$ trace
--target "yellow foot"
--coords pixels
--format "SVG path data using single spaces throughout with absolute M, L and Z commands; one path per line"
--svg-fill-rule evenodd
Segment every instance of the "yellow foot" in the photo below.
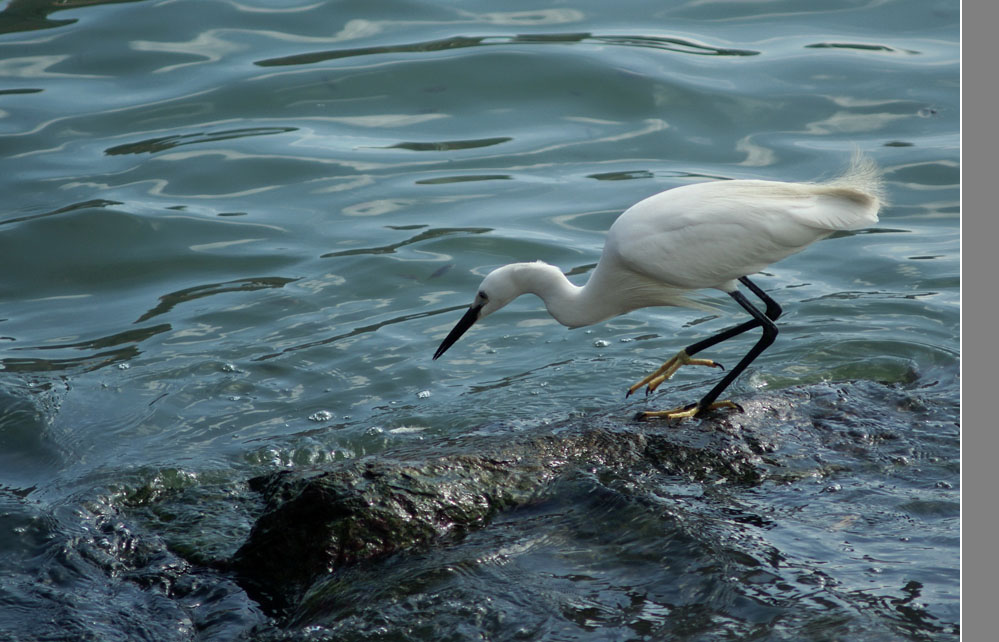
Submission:
M 628 397 L 643 386 L 647 386 L 646 390 L 646 394 L 653 392 L 657 387 L 670 378 L 684 365 L 695 365 L 717 367 L 724 370 L 724 367 L 720 364 L 708 359 L 700 359 L 692 358 L 687 354 L 685 350 L 680 350 L 675 356 L 668 360 L 656 371 L 637 383 L 630 387 L 626 395 Z
M 728 400 L 713 403 L 704 410 L 697 403 L 687 406 L 665 411 L 647 411 L 639 412 L 634 419 L 641 421 L 651 419 L 658 419 L 675 420 L 693 417 L 706 410 L 714 410 L 722 408 L 734 409 L 740 412 L 744 412 L 743 408 L 737 404 Z

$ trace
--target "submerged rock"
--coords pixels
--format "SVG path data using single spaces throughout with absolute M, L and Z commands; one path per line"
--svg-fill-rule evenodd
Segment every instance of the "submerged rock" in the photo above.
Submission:
M 633 425 L 626 430 L 605 417 L 549 428 L 549 435 L 511 440 L 467 439 L 451 444 L 450 451 L 427 462 L 415 454 L 381 454 L 321 471 L 282 472 L 252 480 L 252 487 L 267 496 L 268 508 L 256 523 L 246 543 L 237 551 L 232 562 L 248 592 L 272 613 L 280 613 L 297 603 L 315 581 L 349 565 L 458 536 L 483 526 L 500 511 L 530 502 L 543 494 L 548 484 L 568 470 L 584 466 L 650 468 L 686 475 L 694 479 L 718 478 L 741 483 L 756 483 L 767 474 L 757 446 L 731 434 L 713 429 L 672 431 L 668 426 L 649 424 L 662 434 L 636 432 Z
M 353 461 L 328 464 L 319 469 L 280 472 L 253 479 L 250 486 L 261 494 L 267 506 L 229 566 L 252 599 L 284 625 L 303 626 L 335 622 L 360 599 L 351 592 L 359 577 L 379 576 L 402 554 L 417 556 L 456 547 L 482 533 L 480 529 L 509 518 L 515 508 L 527 512 L 564 494 L 581 476 L 594 478 L 592 489 L 606 489 L 626 502 L 635 502 L 640 514 L 682 522 L 698 511 L 695 499 L 672 500 L 670 488 L 689 487 L 693 497 L 704 495 L 707 514 L 722 487 L 759 487 L 767 480 L 769 490 L 857 470 L 862 475 L 898 468 L 898 457 L 914 450 L 906 436 L 912 423 L 950 415 L 951 409 L 927 407 L 906 390 L 865 381 L 851 384 L 823 384 L 760 395 L 745 405 L 746 413 L 720 414 L 679 424 L 632 422 L 609 417 L 574 419 L 510 436 L 470 436 L 435 447 L 432 457 L 418 449 L 384 452 Z M 706 537 L 710 556 L 727 555 L 751 568 L 778 553 L 756 551 L 751 537 L 748 552 L 733 549 L 733 536 L 710 536 L 712 518 L 692 528 L 692 537 Z M 767 516 L 741 514 L 736 521 L 765 524 Z M 594 523 L 598 530 L 615 526 Z

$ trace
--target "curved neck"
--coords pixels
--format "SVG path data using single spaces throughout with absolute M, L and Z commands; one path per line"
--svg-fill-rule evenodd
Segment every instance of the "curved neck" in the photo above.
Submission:
M 573 285 L 558 268 L 541 262 L 514 264 L 514 281 L 520 293 L 533 293 L 544 301 L 548 311 L 558 322 L 572 328 L 594 324 L 612 317 L 643 307 L 669 305 L 693 305 L 683 295 L 683 290 L 665 285 L 641 274 L 628 270 L 612 261 L 602 258 L 584 286 Z
M 593 324 L 625 311 L 617 309 L 614 298 L 610 293 L 604 293 L 605 297 L 594 297 L 595 290 L 594 283 L 597 279 L 599 267 L 584 286 L 576 286 L 556 267 L 539 262 L 518 264 L 516 281 L 523 292 L 535 294 L 543 300 L 549 313 L 561 324 L 573 328 Z

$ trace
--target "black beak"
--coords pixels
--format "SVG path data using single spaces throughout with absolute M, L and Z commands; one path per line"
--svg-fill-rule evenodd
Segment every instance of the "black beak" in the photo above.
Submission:
M 471 306 L 443 341 L 433 356 L 434 361 L 438 358 L 456 342 L 475 322 L 478 319 L 482 306 Z

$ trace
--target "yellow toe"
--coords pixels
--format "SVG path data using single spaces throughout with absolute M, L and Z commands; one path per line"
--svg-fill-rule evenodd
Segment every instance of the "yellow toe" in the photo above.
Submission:
M 640 420 L 657 419 L 663 419 L 670 421 L 693 417 L 706 410 L 713 410 L 725 408 L 743 412 L 743 408 L 734 402 L 727 400 L 712 403 L 706 409 L 702 409 L 697 403 L 686 406 L 663 411 L 644 411 L 637 414 L 636 419 Z
M 693 358 L 688 355 L 685 350 L 682 350 L 668 360 L 657 370 L 629 388 L 626 397 L 632 394 L 643 387 L 646 387 L 646 394 L 650 394 L 664 382 L 669 379 L 684 365 L 692 365 L 716 367 L 724 369 L 722 365 L 709 359 Z

